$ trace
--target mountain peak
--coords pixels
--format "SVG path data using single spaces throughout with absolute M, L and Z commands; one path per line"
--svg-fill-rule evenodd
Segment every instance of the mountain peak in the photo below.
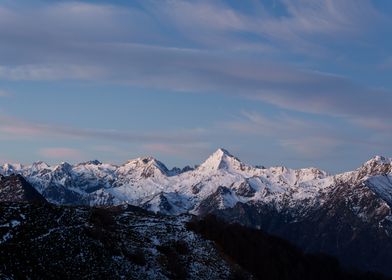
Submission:
M 59 172 L 64 172 L 68 173 L 72 169 L 72 165 L 66 162 L 61 162 L 60 164 L 55 167 L 55 170 Z
M 212 155 L 208 157 L 206 161 L 201 164 L 198 168 L 200 170 L 212 171 L 223 170 L 221 169 L 228 170 L 244 170 L 245 164 L 242 163 L 239 159 L 235 157 L 226 150 L 222 148 L 217 149 Z
M 24 167 L 19 163 L 15 164 L 6 163 L 1 166 L 0 165 L 0 169 L 4 174 L 5 175 L 10 175 L 14 173 L 18 173 L 16 172 L 20 170 Z
M 169 172 L 168 168 L 161 162 L 153 157 L 152 156 L 149 156 L 145 157 L 140 157 L 133 160 L 129 160 L 123 167 L 124 171 L 128 172 L 131 170 L 142 170 L 142 175 L 143 173 L 145 177 L 149 177 L 157 171 L 161 173 L 162 174 L 167 175 Z
M 101 162 L 100 161 L 95 159 L 96 160 L 91 160 L 80 163 L 77 165 L 100 165 L 103 163 Z
M 384 168 L 389 166 L 390 168 L 392 165 L 392 159 L 377 155 L 372 158 L 364 163 L 360 168 L 361 169 L 365 169 L 370 171 L 375 169 Z
M 219 154 L 228 156 L 233 157 L 232 153 L 231 155 L 230 152 L 223 148 L 221 148 L 217 149 L 214 153 L 215 154 Z
M 377 155 L 375 156 L 366 162 L 365 163 L 364 165 L 377 165 L 390 164 L 392 163 L 392 159 L 384 157 L 384 156 Z
M 359 172 L 359 176 L 362 177 L 372 175 L 383 175 L 392 172 L 392 159 L 377 155 L 372 158 L 366 162 L 358 169 L 357 169 Z
M 31 166 L 32 169 L 35 170 L 46 169 L 50 167 L 46 162 L 40 161 L 36 161 L 38 162 L 34 162 Z

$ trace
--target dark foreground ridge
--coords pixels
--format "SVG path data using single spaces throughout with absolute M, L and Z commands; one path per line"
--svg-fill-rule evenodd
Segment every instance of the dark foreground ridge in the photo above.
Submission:
M 188 223 L 188 228 L 200 234 L 206 239 L 214 241 L 216 246 L 225 256 L 238 264 L 245 270 L 253 275 L 257 279 L 308 280 L 318 279 L 322 280 L 339 279 L 345 280 L 356 279 L 388 279 L 380 274 L 355 271 L 348 271 L 343 269 L 335 258 L 324 254 L 305 254 L 299 249 L 283 239 L 267 234 L 260 230 L 245 227 L 238 224 L 230 224 L 226 223 L 212 215 L 208 215 L 202 219 L 195 218 Z M 238 270 L 235 275 L 235 279 L 247 279 L 248 275 Z
M 135 207 L 123 207 L 99 208 L 59 206 L 47 204 L 15 203 L 4 202 L 0 204 L 0 279 L 211 279 L 230 279 L 232 266 L 225 262 L 210 243 L 185 228 L 185 217 L 167 217 L 153 214 Z
M 342 270 L 335 259 L 322 255 L 308 255 L 280 238 L 273 237 L 258 230 L 251 229 L 238 225 L 230 225 L 209 216 L 202 220 L 189 222 L 192 216 L 167 216 L 157 215 L 135 207 L 122 207 L 100 208 L 59 206 L 48 204 L 16 203 L 0 202 L 0 279 L 275 279 L 387 279 L 374 274 L 349 273 Z

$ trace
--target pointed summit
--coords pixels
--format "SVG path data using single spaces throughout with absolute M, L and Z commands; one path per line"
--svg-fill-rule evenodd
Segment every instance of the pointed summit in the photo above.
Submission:
M 359 173 L 359 177 L 361 178 L 366 176 L 383 175 L 387 174 L 392 172 L 392 159 L 381 156 L 375 156 L 366 162 L 359 168 L 357 170 Z
M 375 165 L 392 164 L 392 159 L 377 155 L 378 156 L 375 156 L 366 162 L 365 161 L 364 166 Z
M 224 170 L 233 171 L 239 171 L 239 170 L 243 171 L 248 167 L 237 158 L 235 157 L 226 150 L 222 148 L 220 148 L 212 154 L 207 160 L 198 167 L 199 170 L 210 171 Z
M 139 175 L 145 178 L 149 177 L 153 177 L 161 175 L 168 175 L 169 171 L 167 167 L 161 162 L 153 157 L 149 156 L 147 157 L 140 157 L 133 160 L 130 160 L 119 168 L 119 172 L 124 174 L 127 173 L 140 173 Z
M 231 157 L 235 157 L 231 154 L 230 153 L 230 152 L 223 148 L 220 148 L 216 150 L 214 154 L 218 153 L 219 154 L 230 156 Z
M 156 168 L 163 174 L 167 174 L 169 170 L 168 169 L 165 165 L 165 164 L 155 158 L 151 156 L 147 157 L 144 157 L 137 159 L 143 163 L 141 164 L 145 167 L 149 167 Z
M 36 161 L 38 162 L 34 162 L 31 166 L 32 171 L 37 171 L 50 168 L 50 167 L 46 162 L 40 161 Z

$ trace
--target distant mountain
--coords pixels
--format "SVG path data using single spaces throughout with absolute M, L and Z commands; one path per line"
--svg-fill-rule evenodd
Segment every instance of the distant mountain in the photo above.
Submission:
M 195 169 L 176 169 L 170 170 L 162 163 L 151 157 L 138 158 L 119 166 L 95 161 L 72 165 L 64 163 L 52 167 L 40 161 L 29 166 L 6 164 L 0 168 L 0 173 L 6 175 L 15 173 L 23 175 L 48 201 L 58 204 L 75 205 L 115 205 L 128 204 L 164 214 L 177 215 L 183 213 L 189 213 L 203 216 L 212 212 L 230 222 L 237 222 L 251 227 L 260 228 L 289 240 L 309 252 L 325 252 L 338 257 L 345 265 L 383 272 L 392 275 L 392 267 L 388 264 L 392 257 L 392 160 L 378 156 L 371 159 L 355 170 L 337 175 L 330 175 L 316 168 L 290 169 L 282 166 L 266 168 L 247 165 L 224 149 L 219 149 Z
M 0 169 L 0 174 L 7 175 L 16 173 L 22 175 L 49 201 L 57 204 L 78 205 L 117 205 L 125 203 L 143 207 L 153 211 L 170 214 L 176 214 L 188 212 L 196 213 L 202 201 L 217 191 L 220 186 L 230 189 L 226 196 L 222 198 L 220 208 L 232 207 L 235 203 L 266 199 L 266 193 L 274 195 L 268 199 L 278 199 L 285 193 L 296 192 L 299 196 L 292 198 L 297 200 L 311 191 L 318 192 L 319 188 L 305 189 L 296 185 L 327 177 L 326 173 L 320 170 L 312 168 L 308 169 L 293 170 L 282 167 L 274 167 L 269 169 L 252 167 L 243 163 L 224 149 L 219 149 L 204 162 L 195 169 L 190 168 L 169 170 L 163 163 L 151 157 L 145 157 L 131 160 L 120 166 L 93 161 L 72 165 L 66 163 L 50 166 L 42 162 L 37 162 L 29 166 L 5 164 Z

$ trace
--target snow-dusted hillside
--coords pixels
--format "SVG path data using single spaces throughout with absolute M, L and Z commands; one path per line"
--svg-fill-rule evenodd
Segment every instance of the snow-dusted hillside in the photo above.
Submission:
M 177 216 L 166 216 L 158 215 L 129 206 L 124 206 L 103 208 L 56 206 L 49 204 L 35 204 L 12 202 L 0 202 L 0 279 L 7 279 L 196 279 L 231 279 L 232 270 L 238 267 L 224 260 L 212 242 L 204 239 L 185 227 L 191 217 L 187 215 Z

